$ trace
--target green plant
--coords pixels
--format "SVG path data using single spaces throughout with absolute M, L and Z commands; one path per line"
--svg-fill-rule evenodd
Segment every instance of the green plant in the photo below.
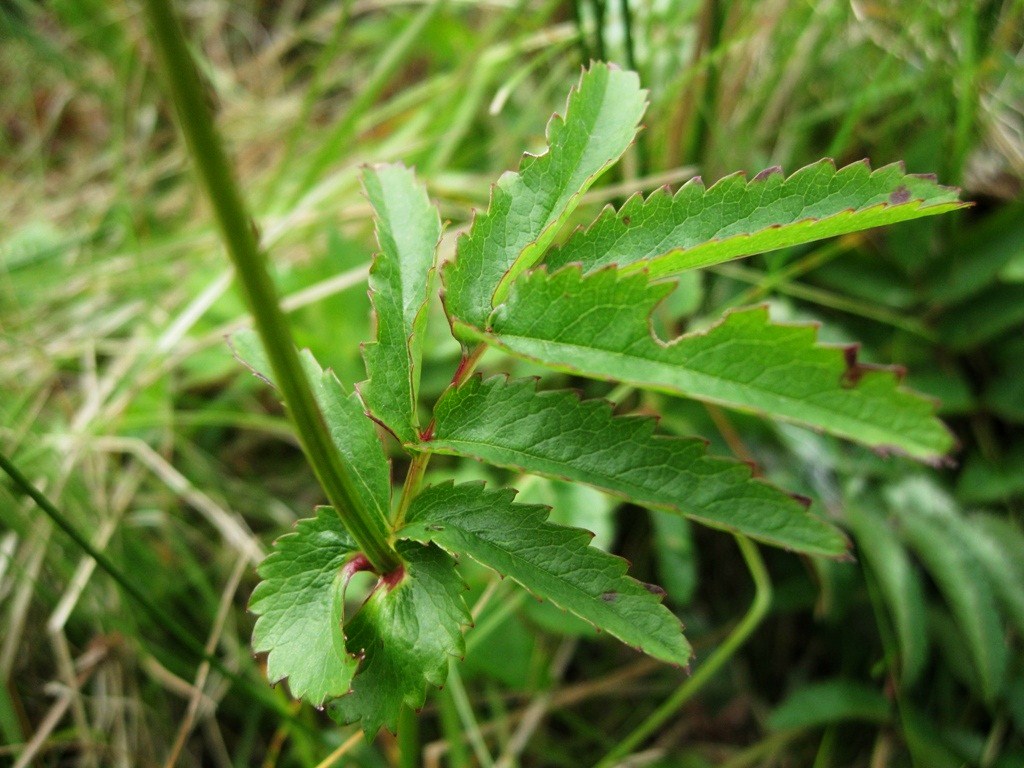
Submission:
M 515 491 L 448 482 L 421 488 L 422 476 L 433 453 L 467 457 L 520 471 L 583 483 L 631 501 L 793 551 L 841 559 L 848 549 L 845 535 L 798 499 L 760 480 L 741 462 L 709 456 L 701 439 L 657 435 L 653 419 L 615 415 L 613 405 L 564 391 L 540 391 L 535 381 L 472 374 L 488 345 L 557 370 L 649 388 L 788 421 L 923 461 L 940 462 L 953 443 L 929 401 L 901 387 L 899 371 L 858 363 L 855 348 L 821 345 L 812 326 L 774 324 L 763 307 L 733 312 L 705 331 L 665 342 L 652 331 L 651 314 L 674 288 L 665 277 L 738 257 L 959 208 L 956 192 L 892 166 L 873 171 L 863 162 L 839 170 L 826 160 L 786 177 L 773 168 L 750 180 L 734 174 L 707 189 L 696 179 L 676 192 L 634 198 L 556 245 L 554 240 L 586 190 L 632 143 L 646 102 L 636 74 L 594 63 L 548 129 L 549 150 L 498 180 L 487 212 L 478 215 L 443 272 L 445 308 L 454 334 L 465 346 L 462 362 L 425 423 L 417 417 L 420 352 L 441 224 L 424 191 L 401 165 L 367 168 L 363 183 L 377 216 L 378 253 L 370 275 L 377 339 L 364 350 L 368 380 L 353 392 L 306 354 L 302 364 L 336 448 L 403 564 L 378 570 L 378 584 L 352 618 L 344 616 L 344 591 L 354 572 L 375 569 L 348 532 L 346 511 L 323 508 L 279 541 L 264 565 L 250 607 L 259 616 L 253 638 L 255 650 L 268 652 L 268 677 L 288 680 L 293 695 L 324 706 L 341 722 L 359 721 L 371 737 L 383 725 L 395 731 L 402 706 L 421 707 L 427 683 L 443 684 L 451 655 L 460 655 L 469 614 L 455 566 L 460 555 L 476 560 L 622 641 L 666 662 L 687 666 L 692 655 L 678 619 L 661 603 L 659 590 L 628 578 L 625 562 L 590 546 L 587 532 L 550 524 L 544 507 L 514 503 Z M 373 422 L 383 425 L 411 458 L 400 496 L 392 500 L 389 463 Z M 234 349 L 255 371 L 274 378 L 256 334 L 236 335 Z

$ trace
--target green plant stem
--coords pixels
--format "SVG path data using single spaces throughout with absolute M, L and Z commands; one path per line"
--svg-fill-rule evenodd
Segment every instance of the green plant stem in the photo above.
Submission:
M 420 764 L 420 745 L 419 722 L 416 711 L 406 705 L 402 705 L 399 716 L 397 737 L 399 750 L 398 761 L 399 768 L 417 768 Z
M 742 646 L 762 621 L 770 608 L 772 597 L 772 585 L 763 560 L 755 543 L 746 537 L 738 534 L 734 536 L 755 585 L 755 594 L 751 606 L 735 628 L 725 640 L 693 674 L 653 713 L 599 762 L 594 768 L 610 768 L 631 753 L 656 731 L 705 685 Z
M 206 103 L 206 97 L 177 19 L 168 0 L 145 0 L 152 40 L 160 56 L 179 121 L 214 212 L 243 293 L 268 356 L 275 377 L 307 457 L 331 504 L 338 512 L 346 528 L 377 572 L 386 574 L 401 565 L 397 554 L 389 541 L 386 520 L 370 508 L 358 490 L 358 486 L 332 442 L 302 368 L 265 259 L 258 246 L 256 234 Z
M 289 721 L 299 722 L 284 705 L 269 695 L 264 687 L 252 684 L 249 680 L 225 666 L 219 658 L 211 654 L 180 625 L 167 610 L 156 605 L 135 581 L 129 578 L 100 550 L 93 546 L 86 536 L 80 532 L 64 513 L 36 488 L 4 454 L 0 453 L 0 467 L 23 493 L 30 497 L 41 510 L 84 552 L 95 561 L 98 567 L 109 575 L 128 596 L 137 603 L 156 625 L 162 628 L 196 659 L 205 661 L 220 673 L 247 690 L 263 703 Z

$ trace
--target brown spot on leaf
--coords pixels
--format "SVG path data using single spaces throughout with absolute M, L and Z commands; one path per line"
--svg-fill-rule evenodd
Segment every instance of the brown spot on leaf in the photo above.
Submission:
M 618 598 L 618 593 L 614 591 L 610 591 L 602 594 L 601 599 L 605 602 L 609 603 L 616 602 Z
M 896 205 L 905 203 L 909 201 L 911 197 L 911 192 L 906 186 L 902 185 L 891 193 L 889 199 L 891 204 Z

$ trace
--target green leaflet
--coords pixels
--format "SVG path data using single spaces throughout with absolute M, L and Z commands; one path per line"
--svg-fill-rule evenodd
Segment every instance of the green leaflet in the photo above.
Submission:
M 363 173 L 363 185 L 375 212 L 377 237 L 381 250 L 374 260 L 369 279 L 372 301 L 376 317 L 376 342 L 365 346 L 363 352 L 369 378 L 360 388 L 360 393 L 372 415 L 404 442 L 415 439 L 416 412 L 426 301 L 432 291 L 434 255 L 441 231 L 440 220 L 423 187 L 417 184 L 412 171 L 400 165 L 369 166 Z
M 342 628 L 344 609 L 343 593 L 347 579 L 343 569 L 357 554 L 334 509 L 321 506 L 314 518 L 299 520 L 294 532 L 281 537 L 258 569 L 261 579 L 250 598 L 249 609 L 258 616 L 253 632 L 253 649 L 257 652 L 268 651 L 267 676 L 273 684 L 287 677 L 291 694 L 318 706 L 327 699 L 347 693 L 358 663 L 355 657 L 347 653 Z
M 589 532 L 547 524 L 547 507 L 512 503 L 516 492 L 509 489 L 487 490 L 481 482 L 455 486 L 451 482 L 426 488 L 411 504 L 406 526 L 399 536 L 434 542 L 452 553 L 464 554 L 519 583 L 539 597 L 548 600 L 641 651 L 659 659 L 681 665 L 687 665 L 692 654 L 677 618 L 660 603 L 661 595 L 626 575 L 627 562 L 589 546 Z
M 518 173 L 506 172 L 492 189 L 489 209 L 475 217 L 470 232 L 459 239 L 457 259 L 444 268 L 445 305 L 457 336 L 463 338 L 462 323 L 482 327 L 491 311 L 495 294 L 500 298 L 512 279 L 537 262 L 582 195 L 603 171 L 615 162 L 632 142 L 645 107 L 645 96 L 636 74 L 595 62 L 583 75 L 578 86 L 569 96 L 565 117 L 554 116 L 547 127 L 549 150 L 540 156 L 524 155 Z
M 653 418 L 614 417 L 611 404 L 601 400 L 581 401 L 572 391 L 538 392 L 534 380 L 495 378 L 484 380 L 475 375 L 459 388 L 447 391 L 435 407 L 435 428 L 432 440 L 420 446 L 435 452 L 467 456 L 505 467 L 585 483 L 646 506 L 685 515 L 710 526 L 741 533 L 766 543 L 808 553 L 836 556 L 845 553 L 847 543 L 842 533 L 821 519 L 809 513 L 799 501 L 768 484 L 752 478 L 750 468 L 744 463 L 708 456 L 703 440 L 656 435 Z
M 843 513 L 857 545 L 857 554 L 875 579 L 893 625 L 900 655 L 900 686 L 908 690 L 918 679 L 928 658 L 929 640 L 925 597 L 921 582 L 908 554 L 896 537 L 896 531 L 879 515 L 850 502 Z
M 395 584 L 381 583 L 348 625 L 348 648 L 361 657 L 359 671 L 353 680 L 351 693 L 333 702 L 329 707 L 330 716 L 342 724 L 359 721 L 369 740 L 384 726 L 394 733 L 402 704 L 416 710 L 424 704 L 427 683 L 440 687 L 446 680 L 450 656 L 462 656 L 465 648 L 462 628 L 472 621 L 463 598 L 465 586 L 456 572 L 453 559 L 436 547 L 400 541 L 397 550 L 406 564 L 404 576 Z
M 617 212 L 607 207 L 592 225 L 573 234 L 562 246 L 552 250 L 545 261 L 554 269 L 570 263 L 581 263 L 587 271 L 614 264 L 644 269 L 654 278 L 755 254 L 875 227 L 952 211 L 967 204 L 958 201 L 958 190 L 938 185 L 933 178 L 906 174 L 902 164 L 897 163 L 872 171 L 866 160 L 837 170 L 832 160 L 821 160 L 785 178 L 778 167 L 767 169 L 748 182 L 743 174 L 732 174 L 706 189 L 698 177 L 683 185 L 674 196 L 665 189 L 654 192 L 646 200 L 636 194 Z
M 355 393 L 348 393 L 331 370 L 323 371 L 308 350 L 302 350 L 300 357 L 315 398 L 327 425 L 332 440 L 356 479 L 357 485 L 356 492 L 383 521 L 389 519 L 391 488 L 389 463 L 373 423 L 366 415 L 362 404 Z M 270 370 L 257 334 L 249 329 L 232 335 L 231 343 L 237 357 L 257 375 L 273 386 Z
M 506 303 L 494 310 L 490 328 L 473 330 L 477 337 L 519 356 L 564 371 L 668 392 L 805 425 L 886 451 L 901 452 L 920 460 L 936 462 L 954 445 L 951 434 L 935 416 L 933 403 L 901 387 L 895 370 L 857 363 L 856 348 L 819 345 L 815 326 L 771 324 L 766 307 L 730 312 L 714 327 L 664 343 L 651 334 L 650 314 L 672 289 L 671 283 L 650 284 L 644 274 L 624 275 L 609 267 L 584 277 L 577 265 L 549 274 L 542 267 L 516 281 Z

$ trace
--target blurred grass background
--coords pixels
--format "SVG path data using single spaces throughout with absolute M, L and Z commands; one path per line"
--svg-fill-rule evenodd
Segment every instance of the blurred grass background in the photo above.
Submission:
M 1024 558 L 1020 521 L 1024 506 L 1024 1 L 581 0 L 182 2 L 178 3 L 300 342 L 348 383 L 364 378 L 357 345 L 372 331 L 364 278 L 375 244 L 357 173 L 362 163 L 400 160 L 415 167 L 448 221 L 444 258 L 500 173 L 543 145 L 544 124 L 592 57 L 638 69 L 652 101 L 640 140 L 576 215 L 580 222 L 634 192 L 778 164 L 790 171 L 819 158 L 895 162 L 961 187 L 976 207 L 965 213 L 742 261 L 684 278 L 658 323 L 675 332 L 708 323 L 728 307 L 769 301 L 777 318 L 822 320 L 825 340 L 863 340 L 866 360 L 907 364 L 910 384 L 943 400 L 942 412 L 962 442 L 955 466 L 931 471 L 804 432 L 652 395 L 631 395 L 627 407 L 659 410 L 666 430 L 705 435 L 722 454 L 739 446 L 785 487 L 807 493 L 869 546 L 849 510 L 870 509 L 883 522 L 914 587 L 893 592 L 882 566 L 809 562 L 780 552 L 767 552 L 776 589 L 772 617 L 742 654 L 629 765 L 1018 766 L 1024 762 L 1024 581 L 1013 562 L 1001 579 L 971 563 L 935 563 L 934 551 L 957 551 L 964 521 L 989 520 Z M 223 336 L 247 322 L 207 209 L 199 195 L 159 82 L 138 5 L 120 0 L 12 0 L 0 6 L 0 447 L 137 583 L 239 676 L 263 685 L 260 663 L 247 649 L 252 620 L 244 609 L 262 553 L 321 498 L 274 397 L 233 361 Z M 0 765 L 219 766 L 413 765 L 387 734 L 367 746 L 277 689 L 275 708 L 186 653 L 25 500 L 0 485 Z M 577 626 L 506 585 L 469 570 L 479 612 L 467 659 L 423 711 L 417 751 L 427 765 L 577 766 L 591 764 L 659 704 L 683 678 Z M 664 583 L 701 656 L 727 633 L 750 601 L 749 579 L 730 539 L 613 503 L 596 492 L 497 474 L 633 561 L 636 576 Z M 974 625 L 994 618 L 1005 657 L 1005 687 L 995 699 L 981 694 L 969 642 Z M 427 404 L 448 381 L 459 352 L 434 305 L 423 387 Z M 931 547 L 893 523 L 915 508 L 948 515 Z M 901 630 L 925 639 L 917 681 L 905 681 Z M 488 353 L 483 367 L 558 377 Z M 992 588 L 964 595 L 943 581 L 942 570 Z M 483 468 L 438 460 L 434 473 L 478 477 Z M 571 381 L 596 396 L 608 393 L 599 383 Z M 922 596 L 915 619 L 906 595 Z

